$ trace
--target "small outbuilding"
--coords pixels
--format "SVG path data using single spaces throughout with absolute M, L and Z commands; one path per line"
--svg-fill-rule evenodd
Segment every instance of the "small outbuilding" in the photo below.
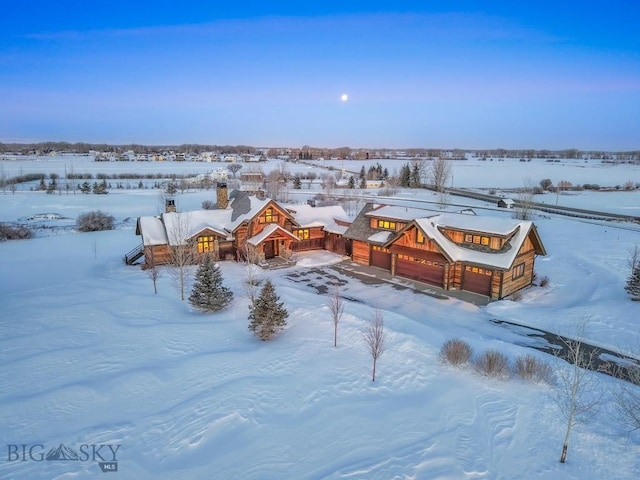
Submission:
M 515 202 L 513 199 L 507 198 L 503 198 L 499 200 L 498 199 L 497 205 L 498 207 L 511 209 L 515 207 Z

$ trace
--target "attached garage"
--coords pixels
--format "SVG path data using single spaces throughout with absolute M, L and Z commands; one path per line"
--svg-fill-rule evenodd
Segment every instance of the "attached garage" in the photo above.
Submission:
M 391 269 L 391 253 L 389 249 L 378 246 L 372 246 L 371 255 L 371 265 L 377 267 L 389 270 Z
M 398 246 L 392 246 L 391 250 L 397 254 L 396 265 L 396 275 L 416 280 L 440 287 L 444 286 L 445 267 L 447 260 L 439 253 L 414 249 L 410 249 Z
M 491 270 L 473 266 L 467 265 L 464 268 L 462 283 L 462 289 L 465 290 L 483 295 L 491 296 L 491 285 L 493 273 Z

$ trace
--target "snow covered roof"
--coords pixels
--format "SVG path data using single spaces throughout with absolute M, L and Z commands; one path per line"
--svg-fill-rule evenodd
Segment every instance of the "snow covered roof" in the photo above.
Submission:
M 305 204 L 291 205 L 287 206 L 287 210 L 294 218 L 301 228 L 322 227 L 326 232 L 333 233 L 344 234 L 348 227 L 336 223 L 336 220 L 348 222 L 349 218 L 342 206 L 333 206 L 315 207 Z
M 493 217 L 482 217 L 457 214 L 443 214 L 434 218 L 420 218 L 415 220 L 415 224 L 442 249 L 443 253 L 453 262 L 465 262 L 494 267 L 507 270 L 511 268 L 520 248 L 533 227 L 532 221 L 516 221 L 508 219 Z M 507 237 L 512 235 L 508 242 L 508 247 L 499 251 L 482 251 L 461 246 L 449 239 L 443 232 L 442 228 L 480 232 Z
M 368 241 L 375 243 L 383 244 L 387 242 L 388 240 L 394 236 L 395 236 L 395 232 L 387 231 L 380 231 L 375 233 L 368 237 Z
M 253 246 L 257 246 L 275 232 L 279 232 L 299 242 L 299 238 L 294 235 L 290 232 L 277 224 L 270 224 L 259 233 L 246 241 Z
M 154 216 L 147 216 L 145 217 L 140 217 L 138 221 L 137 229 L 142 237 L 143 245 L 147 246 L 162 245 L 167 244 L 168 242 L 165 228 L 160 217 Z
M 184 244 L 188 239 L 192 238 L 204 230 L 208 229 L 218 233 L 222 236 L 228 237 L 230 232 L 224 227 L 228 223 L 231 212 L 223 208 L 222 210 L 203 210 L 183 212 L 178 213 L 174 212 L 164 213 L 162 216 L 167 237 L 170 245 L 177 245 Z
M 404 207 L 392 205 L 383 205 L 365 214 L 369 217 L 386 218 L 400 220 L 410 221 L 416 218 L 427 216 L 428 210 L 408 207 Z M 433 215 L 437 215 L 439 213 L 434 210 Z

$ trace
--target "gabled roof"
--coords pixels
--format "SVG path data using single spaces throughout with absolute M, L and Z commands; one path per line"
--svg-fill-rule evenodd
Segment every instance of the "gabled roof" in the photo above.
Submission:
M 546 254 L 534 225 L 529 221 L 520 221 L 495 217 L 470 216 L 462 214 L 442 214 L 434 217 L 417 218 L 398 233 L 398 236 L 388 241 L 384 246 L 390 246 L 405 231 L 413 227 L 419 228 L 425 236 L 433 240 L 446 258 L 453 262 L 462 262 L 506 270 L 512 267 L 516 257 L 526 238 L 531 235 L 536 253 L 542 255 Z M 508 239 L 504 249 L 499 251 L 479 250 L 465 247 L 454 242 L 444 233 L 447 229 L 476 232 L 494 236 L 500 236 Z M 481 228 L 486 224 L 486 228 Z
M 296 241 L 300 241 L 300 239 L 287 230 L 276 224 L 271 224 L 266 227 L 258 234 L 254 236 L 246 241 L 252 245 L 256 246 L 258 245 L 267 239 L 272 235 L 277 232 L 292 239 Z
M 344 237 L 349 239 L 367 242 L 369 237 L 378 231 L 378 230 L 371 228 L 370 224 L 370 220 L 367 216 L 367 214 L 376 208 L 381 206 L 377 206 L 370 202 L 367 202 L 351 224 L 346 230 L 344 234 Z
M 163 223 L 160 217 L 154 216 L 148 216 L 144 217 L 140 217 L 137 222 L 136 229 L 136 234 L 142 236 L 142 241 L 144 246 L 166 245 L 168 242 L 166 231 Z
M 344 224 L 349 222 L 349 218 L 342 206 L 335 206 L 313 207 L 307 204 L 286 205 L 288 212 L 294 217 L 300 228 L 323 227 L 323 230 L 332 233 L 344 234 L 347 228 Z

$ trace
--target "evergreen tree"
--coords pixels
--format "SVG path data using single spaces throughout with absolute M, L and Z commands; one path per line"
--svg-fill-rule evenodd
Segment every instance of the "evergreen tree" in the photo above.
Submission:
M 366 178 L 364 177 L 363 176 L 360 180 L 359 184 L 359 188 L 364 189 L 366 189 Z
M 271 281 L 267 280 L 258 297 L 253 304 L 249 306 L 250 310 L 249 321 L 249 329 L 263 341 L 269 340 L 271 336 L 283 329 L 286 325 L 287 311 L 283 306 L 283 302 L 279 302 L 279 298 Z
M 351 189 L 354 189 L 355 187 L 355 180 L 353 176 L 350 176 L 349 179 L 348 183 L 348 187 Z
M 410 187 L 415 188 L 419 188 L 421 183 L 421 178 L 419 165 L 417 163 L 415 164 L 414 164 L 410 171 Z
M 400 170 L 399 182 L 401 187 L 409 187 L 410 185 L 411 170 L 408 164 L 405 164 Z
M 177 186 L 172 182 L 170 182 L 167 186 L 165 192 L 169 195 L 175 195 L 177 192 Z
M 293 180 L 293 188 L 296 189 L 301 189 L 301 179 L 299 175 L 296 175 Z
M 630 295 L 631 299 L 635 301 L 640 301 L 640 265 L 637 265 L 633 270 L 631 274 L 628 278 L 625 287 L 626 292 Z
M 366 176 L 365 169 L 364 165 L 363 165 L 360 172 L 359 177 L 360 180 L 365 179 Z
M 195 282 L 191 293 L 188 300 L 193 307 L 206 312 L 212 312 L 221 310 L 227 307 L 233 298 L 233 292 L 223 285 L 221 272 L 218 265 L 212 259 L 210 255 L 207 255 L 195 274 Z
M 86 181 L 84 182 L 80 185 L 78 187 L 83 194 L 87 194 L 90 193 L 91 189 L 91 187 L 88 181 L 84 180 Z

